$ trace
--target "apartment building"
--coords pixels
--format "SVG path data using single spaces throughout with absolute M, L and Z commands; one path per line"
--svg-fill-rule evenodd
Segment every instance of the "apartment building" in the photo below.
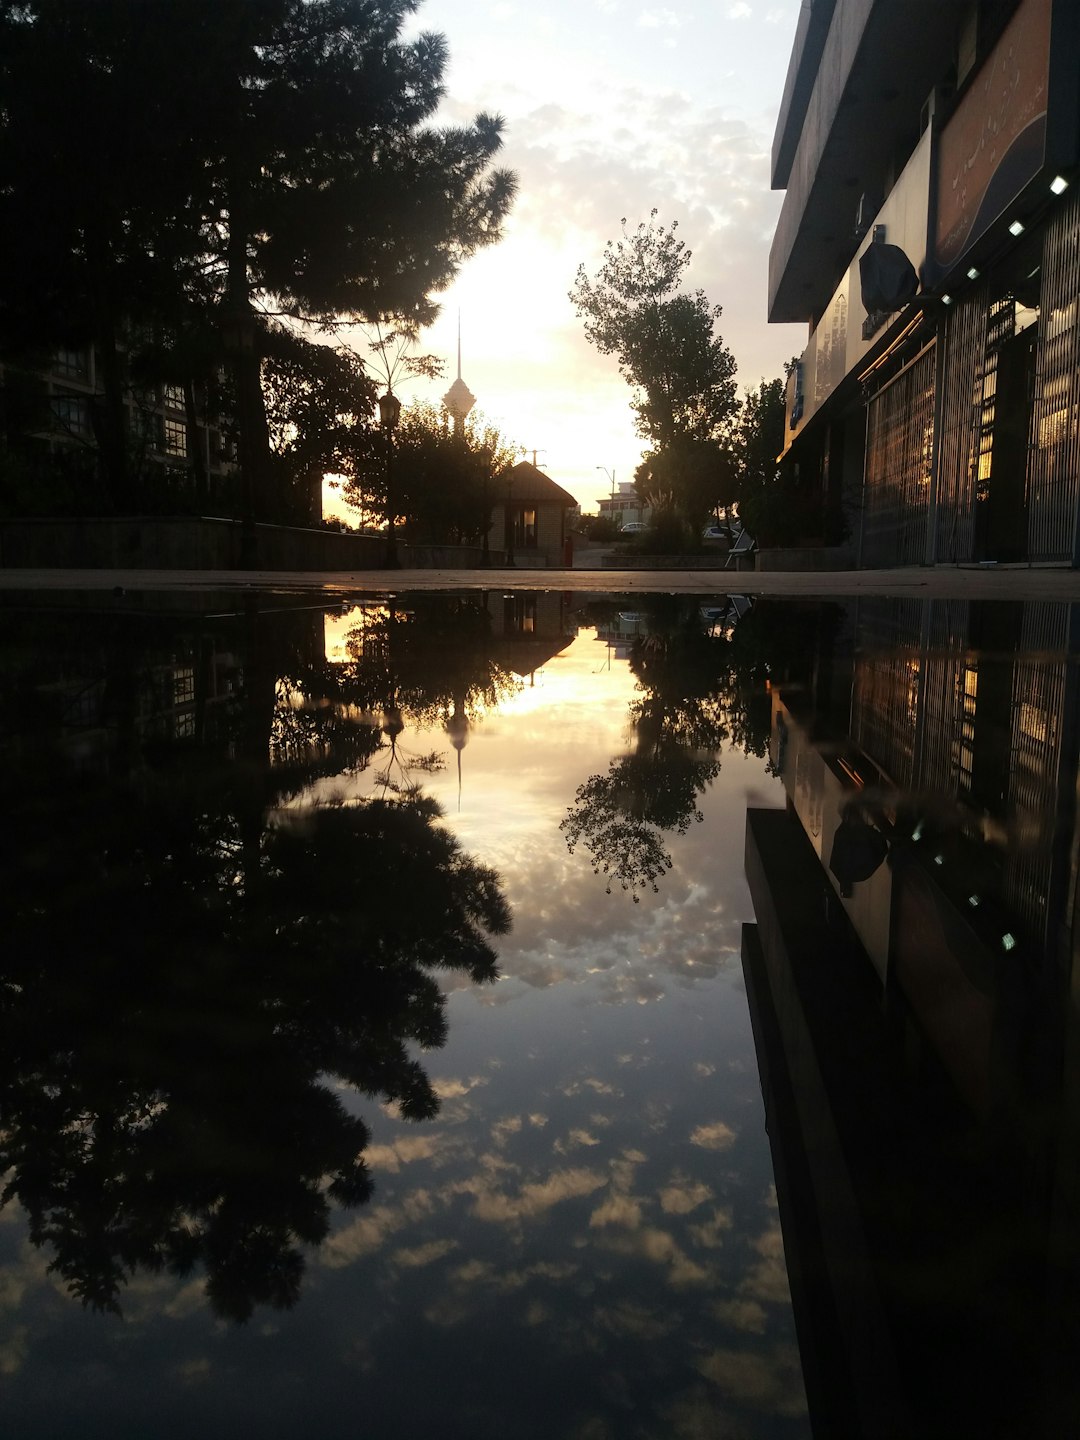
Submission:
M 861 566 L 1002 563 L 1080 565 L 1080 7 L 1075 0 L 803 0 L 773 149 L 772 184 L 786 193 L 770 256 L 769 319 L 808 325 L 808 343 L 788 383 L 785 458 L 820 499 L 823 539 L 852 541 Z
M 97 348 L 91 345 L 62 345 L 50 355 L 25 364 L 0 363 L 0 450 L 7 456 L 7 485 L 12 474 L 30 484 L 39 473 L 55 485 L 66 475 L 75 480 L 70 498 L 76 505 L 81 491 L 91 508 L 101 500 L 89 479 L 97 467 L 99 440 L 96 419 L 106 401 Z M 124 418 L 129 444 L 129 462 L 138 477 L 143 506 L 152 510 L 171 510 L 183 496 L 184 507 L 225 503 L 235 462 L 235 443 L 221 431 L 204 385 L 158 382 L 128 383 L 124 390 Z M 24 505 L 32 498 L 20 495 Z

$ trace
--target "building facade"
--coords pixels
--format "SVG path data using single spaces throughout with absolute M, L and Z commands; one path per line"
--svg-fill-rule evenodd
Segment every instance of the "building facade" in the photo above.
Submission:
M 507 562 L 541 568 L 562 566 L 568 563 L 567 543 L 569 534 L 568 517 L 576 505 L 575 498 L 530 462 L 522 461 L 506 471 L 502 481 L 503 491 L 494 508 L 489 540 L 490 549 L 503 549 Z
M 91 509 L 100 501 L 88 479 L 96 468 L 99 446 L 99 418 L 106 404 L 100 358 L 94 345 L 61 346 L 45 362 L 34 365 L 0 364 L 0 451 L 4 460 L 6 508 L 21 513 L 32 506 L 32 487 L 24 494 L 7 495 L 11 473 L 24 475 L 30 488 L 39 472 L 51 465 L 50 478 L 68 471 L 76 480 L 71 489 L 70 508 L 80 509 L 80 499 Z M 143 479 L 144 504 L 157 511 L 175 509 L 181 497 L 205 506 L 225 503 L 235 465 L 235 444 L 223 431 L 203 384 L 150 382 L 125 385 L 124 418 L 131 466 Z
M 818 496 L 825 540 L 852 539 L 861 566 L 1008 562 L 1080 565 L 1080 7 L 1067 0 L 804 0 L 774 143 L 772 187 L 787 190 L 770 255 L 769 319 L 807 322 L 810 338 L 788 384 L 785 460 Z
M 618 489 L 598 501 L 598 513 L 601 518 L 608 519 L 618 528 L 627 523 L 647 524 L 651 517 L 651 506 L 639 495 L 633 482 L 619 482 Z

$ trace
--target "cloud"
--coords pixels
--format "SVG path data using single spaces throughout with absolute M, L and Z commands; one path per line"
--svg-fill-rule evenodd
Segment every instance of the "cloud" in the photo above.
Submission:
M 430 1216 L 442 1207 L 442 1201 L 423 1188 L 404 1193 L 393 1205 L 376 1206 L 331 1235 L 317 1253 L 319 1264 L 331 1269 L 342 1268 L 381 1248 L 390 1237 L 407 1226 Z
M 487 1076 L 473 1076 L 465 1080 L 447 1077 L 433 1081 L 433 1087 L 438 1097 L 442 1100 L 462 1097 L 475 1088 L 485 1086 L 490 1082 Z
M 506 1144 L 508 1137 L 521 1131 L 523 1123 L 521 1116 L 508 1116 L 494 1123 L 491 1129 L 492 1142 L 500 1148 Z
M 655 1227 L 644 1227 L 636 1230 L 607 1233 L 597 1239 L 597 1243 L 604 1249 L 620 1254 L 642 1258 L 665 1269 L 668 1283 L 679 1288 L 708 1283 L 711 1274 L 705 1267 L 690 1259 L 668 1232 Z
M 682 22 L 676 13 L 667 9 L 657 11 L 653 10 L 640 12 L 636 22 L 638 27 L 646 29 L 681 29 Z
M 711 1301 L 708 1307 L 709 1312 L 719 1323 L 727 1327 L 755 1334 L 761 1334 L 765 1332 L 767 1321 L 766 1311 L 762 1305 L 756 1301 L 741 1299 Z
M 642 1211 L 639 1202 L 631 1196 L 612 1193 L 591 1215 L 589 1221 L 590 1228 L 602 1228 L 608 1226 L 613 1226 L 629 1229 L 635 1229 L 639 1227 L 642 1217 Z
M 28 1326 L 16 1326 L 9 1329 L 0 1343 L 0 1375 L 11 1376 L 17 1373 L 25 1361 L 28 1351 Z
M 685 1177 L 679 1177 L 659 1192 L 661 1208 L 666 1214 L 684 1215 L 689 1213 L 712 1198 L 712 1189 L 700 1182 L 692 1181 Z
M 556 1141 L 553 1148 L 558 1154 L 564 1154 L 573 1149 L 584 1147 L 592 1147 L 597 1145 L 601 1142 L 588 1131 L 582 1128 L 576 1128 L 571 1130 L 567 1136 Z
M 725 1123 L 721 1121 L 716 1121 L 711 1124 L 697 1126 L 690 1135 L 690 1144 L 714 1151 L 719 1151 L 729 1148 L 736 1138 L 736 1132 Z
M 437 1134 L 427 1133 L 422 1135 L 401 1137 L 388 1144 L 370 1145 L 363 1153 L 363 1158 L 373 1169 L 397 1173 L 402 1165 L 434 1157 L 442 1142 L 442 1137 Z
M 426 1266 L 446 1256 L 458 1247 L 458 1242 L 452 1239 L 433 1241 L 413 1247 L 402 1248 L 393 1252 L 390 1258 L 392 1264 L 406 1268 L 418 1268 Z
M 536 1218 L 562 1202 L 587 1196 L 606 1184 L 606 1176 L 597 1171 L 579 1167 L 556 1171 L 543 1180 L 526 1183 L 513 1192 L 494 1189 L 486 1177 L 477 1177 L 461 1182 L 454 1189 L 473 1196 L 472 1215 L 481 1220 L 494 1223 L 504 1223 Z
M 573 1081 L 562 1087 L 560 1093 L 567 1097 L 571 1097 L 581 1093 L 587 1089 L 598 1095 L 621 1097 L 623 1093 L 618 1087 L 594 1077 L 588 1077 L 584 1079 Z
M 794 1418 L 806 1415 L 806 1402 L 798 1348 L 793 1345 L 777 1345 L 765 1352 L 734 1349 L 718 1349 L 696 1362 L 696 1367 L 702 1375 L 720 1390 L 723 1395 L 760 1412 Z
M 748 1272 L 740 1286 L 740 1291 L 764 1302 L 786 1306 L 790 1304 L 790 1287 L 780 1225 L 778 1220 L 768 1227 L 752 1246 L 760 1258 Z
M 730 1208 L 714 1208 L 711 1218 L 689 1226 L 687 1232 L 699 1247 L 709 1249 L 720 1248 L 724 1242 L 724 1235 L 733 1228 L 733 1215 Z
M 633 1300 L 624 1300 L 611 1305 L 597 1307 L 593 1314 L 593 1324 L 617 1334 L 628 1336 L 636 1340 L 648 1343 L 654 1343 L 669 1336 L 678 1329 L 680 1322 L 678 1315 L 653 1309 Z

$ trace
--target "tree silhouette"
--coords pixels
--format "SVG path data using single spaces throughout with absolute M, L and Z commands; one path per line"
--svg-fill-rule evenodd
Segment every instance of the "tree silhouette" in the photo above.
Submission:
M 202 1267 L 210 1303 L 220 1315 L 243 1321 L 257 1305 L 290 1306 L 299 1296 L 306 1248 L 325 1238 L 334 1205 L 356 1206 L 370 1195 L 366 1124 L 347 1110 L 333 1082 L 396 1104 L 407 1119 L 430 1118 L 438 1103 L 416 1052 L 444 1043 L 446 1023 L 438 970 L 453 970 L 483 984 L 497 975 L 491 938 L 507 931 L 511 918 L 496 872 L 470 858 L 442 824 L 436 803 L 417 792 L 321 808 L 280 807 L 300 779 L 300 756 L 283 765 L 283 789 L 271 761 L 279 673 L 298 664 L 288 640 L 300 641 L 311 617 L 249 615 L 228 633 L 229 655 L 242 661 L 242 688 L 188 739 L 168 739 L 155 724 L 161 655 L 198 660 L 202 642 L 173 629 L 169 641 L 126 620 L 107 627 L 104 644 L 67 649 L 89 624 L 84 616 L 24 667 L 11 665 L 0 692 L 0 741 L 24 754 L 5 782 L 4 889 L 8 928 L 0 972 L 0 1202 L 18 1199 L 28 1215 L 31 1240 L 52 1252 L 50 1267 L 90 1307 L 118 1311 L 125 1284 L 139 1269 L 185 1276 Z M 96 704 L 93 733 L 105 746 L 87 766 L 66 692 L 77 675 Z
M 0 0 L 0 228 L 6 247 L 0 283 L 0 339 L 8 351 L 40 362 L 58 343 L 97 345 L 100 388 L 94 407 L 95 440 L 119 507 L 136 500 L 128 420 L 132 356 L 150 331 L 156 349 L 176 344 L 205 379 L 227 366 L 247 509 L 267 505 L 275 476 L 262 380 L 268 342 L 267 316 L 323 330 L 345 321 L 389 319 L 406 330 L 429 322 L 463 258 L 498 239 L 514 193 L 514 176 L 491 165 L 501 145 L 501 120 L 483 113 L 464 126 L 436 127 L 431 122 L 442 98 L 448 48 L 440 35 L 401 36 L 416 0 L 104 0 L 73 6 L 65 0 Z M 93 115 L 94 145 L 70 145 Z
M 592 279 L 581 265 L 569 297 L 584 323 L 586 336 L 602 354 L 615 354 L 621 373 L 635 390 L 631 404 L 639 433 L 650 442 L 652 450 L 638 473 L 638 489 L 662 508 L 676 508 L 695 529 L 723 490 L 727 465 L 724 443 L 737 409 L 735 359 L 716 330 L 723 309 L 711 305 L 701 289 L 690 293 L 679 291 L 692 254 L 678 237 L 678 221 L 666 228 L 657 224 L 655 209 L 648 220 L 629 233 L 624 222 L 622 239 L 606 244 L 602 266 Z
M 635 740 L 634 754 L 612 761 L 607 774 L 594 776 L 580 786 L 561 826 L 571 852 L 582 843 L 592 858 L 595 872 L 615 882 L 637 902 L 640 892 L 659 889 L 656 882 L 674 863 L 662 837 L 665 832 L 683 833 L 702 818 L 697 799 L 721 771 L 717 752 L 731 734 L 717 684 L 727 643 L 706 633 L 696 602 L 650 596 L 650 632 L 634 642 L 629 664 L 641 683 L 642 696 L 629 707 Z

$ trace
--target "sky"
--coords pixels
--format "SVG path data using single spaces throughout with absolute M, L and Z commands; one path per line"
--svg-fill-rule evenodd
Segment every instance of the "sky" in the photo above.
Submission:
M 631 481 L 643 448 L 628 404 L 632 395 L 613 358 L 590 348 L 568 296 L 580 263 L 593 275 L 601 264 L 605 243 L 657 212 L 657 223 L 679 222 L 679 234 L 693 253 L 687 283 L 724 308 L 719 329 L 736 359 L 741 389 L 781 374 L 783 362 L 805 347 L 804 327 L 766 324 L 768 251 L 783 195 L 769 190 L 769 156 L 800 0 L 674 0 L 668 5 L 616 0 L 429 0 L 414 15 L 414 29 L 444 33 L 450 53 L 441 121 L 463 124 L 480 111 L 503 115 L 505 144 L 498 161 L 518 173 L 519 193 L 502 241 L 466 262 L 419 349 L 445 358 L 445 378 L 397 385 L 403 396 L 439 402 L 455 374 L 458 316 L 462 335 L 462 374 L 483 414 L 590 512 L 615 481 Z

